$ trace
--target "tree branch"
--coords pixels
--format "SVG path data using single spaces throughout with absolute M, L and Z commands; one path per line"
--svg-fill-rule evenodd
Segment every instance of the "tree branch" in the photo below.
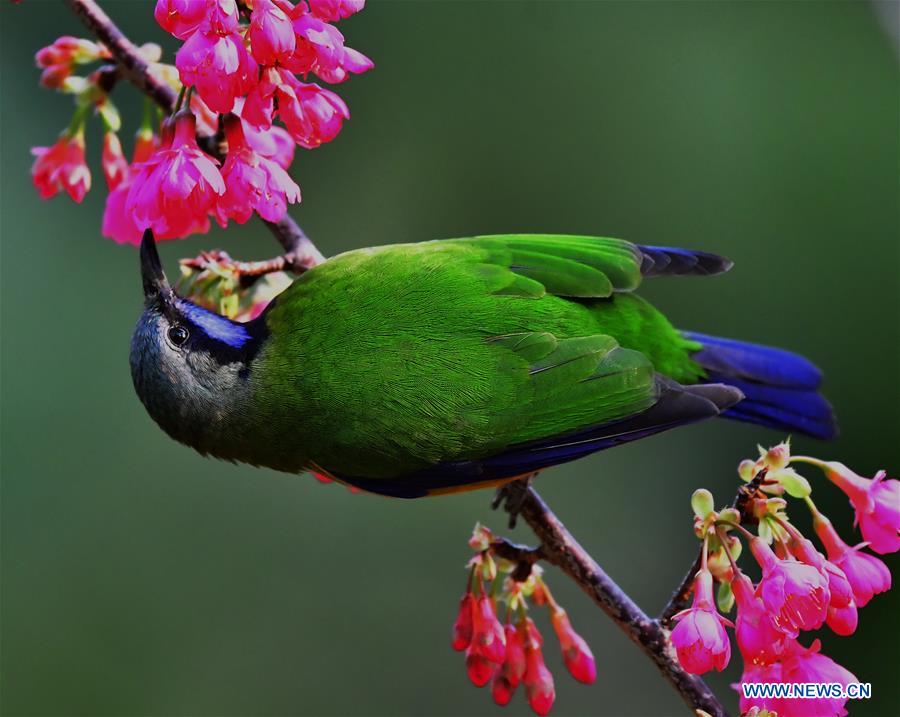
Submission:
M 114 59 L 121 67 L 125 77 L 141 91 L 167 112 L 173 112 L 178 96 L 153 70 L 152 66 L 140 54 L 139 48 L 128 38 L 121 31 L 95 0 L 63 0 L 91 33 L 109 49 Z M 323 256 L 291 217 L 287 215 L 277 223 L 263 221 L 283 247 L 285 254 L 272 260 L 281 268 L 299 274 L 325 260 Z
M 686 704 L 694 710 L 702 710 L 715 717 L 726 717 L 727 712 L 703 680 L 684 671 L 678 662 L 670 642 L 668 632 L 659 621 L 650 618 L 616 584 L 577 541 L 544 502 L 534 489 L 517 480 L 506 487 L 511 503 L 519 506 L 519 512 L 541 542 L 540 550 L 544 559 L 558 567 L 580 587 L 656 665 L 662 675 L 679 693 Z

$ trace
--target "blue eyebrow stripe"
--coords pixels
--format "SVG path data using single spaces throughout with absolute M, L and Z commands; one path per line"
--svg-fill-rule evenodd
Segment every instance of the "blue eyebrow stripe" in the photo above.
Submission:
M 233 348 L 241 348 L 251 337 L 246 328 L 241 324 L 209 311 L 188 301 L 182 300 L 178 302 L 178 309 L 183 316 L 202 331 L 209 338 L 227 345 Z

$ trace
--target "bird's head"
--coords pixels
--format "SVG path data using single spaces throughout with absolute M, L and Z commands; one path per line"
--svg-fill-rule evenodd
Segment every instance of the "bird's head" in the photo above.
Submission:
M 241 399 L 247 383 L 251 361 L 261 341 L 265 325 L 261 321 L 245 324 L 235 322 L 205 309 L 179 296 L 170 285 L 163 271 L 152 232 L 148 229 L 143 236 L 140 251 L 141 270 L 145 299 L 144 310 L 135 328 L 131 344 L 130 363 L 135 389 L 152 418 L 172 437 L 205 452 L 218 452 L 210 442 L 229 427 L 227 423 L 234 418 L 235 402 Z

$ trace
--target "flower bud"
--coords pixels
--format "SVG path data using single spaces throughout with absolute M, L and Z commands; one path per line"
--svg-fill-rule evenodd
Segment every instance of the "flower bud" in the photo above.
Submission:
M 740 478 L 745 482 L 750 482 L 757 473 L 757 465 L 755 461 L 749 459 L 745 459 L 738 465 L 738 473 Z
M 887 591 L 891 585 L 891 575 L 886 565 L 876 557 L 861 551 L 865 543 L 852 548 L 842 540 L 826 517 L 817 515 L 814 521 L 814 528 L 826 548 L 829 560 L 842 570 L 852 589 L 855 603 L 859 608 L 865 606 L 875 594 Z
M 539 647 L 532 647 L 526 650 L 526 671 L 523 680 L 529 704 L 534 712 L 541 717 L 545 717 L 550 711 L 555 699 L 555 688 L 552 675 L 545 664 Z
M 490 529 L 478 523 L 477 523 L 468 542 L 473 551 L 480 552 L 487 551 L 493 538 Z
M 825 622 L 830 596 L 827 578 L 815 567 L 796 560 L 779 560 L 765 542 L 759 538 L 753 538 L 750 542 L 751 551 L 762 569 L 763 575 L 758 591 L 766 607 L 772 614 L 775 625 L 786 634 L 795 637 L 799 630 L 814 630 Z
M 725 521 L 736 524 L 740 524 L 741 520 L 740 512 L 733 508 L 727 508 L 719 513 L 719 519 Z M 726 526 L 725 526 L 726 530 L 730 529 Z
M 492 696 L 495 703 L 499 706 L 505 706 L 510 702 L 515 691 L 515 688 L 504 675 L 502 671 L 497 671 L 493 678 L 492 687 Z
M 731 649 L 725 626 L 732 624 L 717 613 L 713 604 L 712 577 L 708 570 L 700 570 L 694 583 L 694 595 L 692 607 L 677 614 L 673 618 L 678 622 L 671 634 L 671 641 L 681 666 L 688 672 L 695 674 L 702 674 L 714 668 L 719 672 L 726 667 L 730 659 Z
M 565 664 L 571 675 L 580 682 L 591 685 L 596 679 L 596 663 L 593 655 L 585 640 L 573 630 L 565 610 L 559 608 L 551 611 L 551 620 L 553 628 L 559 640 Z
M 473 629 L 470 650 L 478 653 L 494 664 L 503 664 L 505 656 L 505 635 L 503 627 L 496 616 L 493 600 L 487 595 L 483 594 L 477 598 L 474 613 Z
M 858 475 L 841 463 L 829 462 L 824 465 L 826 476 L 840 488 L 848 497 L 855 510 L 856 518 L 864 539 L 869 542 L 871 549 L 880 554 L 888 554 L 900 550 L 900 481 L 887 478 L 885 471 L 879 471 L 871 480 Z
M 509 684 L 514 688 L 522 681 L 526 670 L 525 643 L 526 626 L 517 627 L 511 624 L 506 624 L 504 628 L 506 639 L 506 654 L 502 670 Z
M 451 645 L 454 650 L 461 651 L 469 647 L 472 639 L 473 627 L 473 621 L 475 605 L 475 599 L 471 592 L 467 592 L 460 600 L 459 612 L 453 626 L 452 641 Z
M 466 652 L 466 668 L 468 677 L 473 684 L 477 687 L 483 687 L 491 680 L 498 666 L 478 653 L 470 646 Z
M 721 612 L 726 613 L 730 612 L 734 605 L 735 600 L 731 587 L 731 583 L 728 581 L 721 581 L 718 585 L 716 597 L 716 604 Z
M 786 468 L 790 461 L 790 441 L 786 441 L 768 449 L 761 457 L 763 464 L 771 470 L 776 471 Z
M 694 490 L 691 500 L 691 505 L 695 515 L 697 518 L 704 519 L 714 510 L 714 498 L 710 491 L 704 488 Z
M 128 176 L 129 170 L 118 136 L 113 132 L 106 132 L 104 136 L 101 163 L 102 169 L 109 189 L 114 190 Z

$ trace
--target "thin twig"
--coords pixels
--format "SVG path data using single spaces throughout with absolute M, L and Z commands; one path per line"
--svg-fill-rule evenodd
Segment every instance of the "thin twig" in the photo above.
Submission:
M 679 586 L 673 593 L 670 599 L 657 618 L 667 628 L 670 624 L 673 616 L 688 606 L 695 577 L 700 568 L 702 549 L 701 547 L 691 567 L 685 575 Z M 731 506 L 738 511 L 741 516 L 742 521 L 748 517 L 748 502 L 755 495 L 765 479 L 768 472 L 767 468 L 762 468 L 749 482 L 739 488 Z
M 139 48 L 128 38 L 121 31 L 95 0 L 64 0 L 81 21 L 110 51 L 114 60 L 121 65 L 126 78 L 167 112 L 171 112 L 175 107 L 177 95 L 153 70 L 150 64 L 140 55 Z M 286 251 L 282 258 L 285 269 L 299 274 L 324 261 L 324 257 L 296 223 L 287 215 L 277 223 L 263 221 Z M 214 138 L 200 138 L 203 147 L 212 154 L 217 154 L 217 144 Z
M 92 0 L 64 0 L 81 21 L 110 51 L 113 57 L 122 67 L 127 77 L 137 88 L 150 97 L 166 111 L 171 111 L 175 104 L 176 94 L 152 69 L 150 65 L 141 55 L 138 47 L 126 36 L 121 31 L 98 4 Z
M 680 665 L 668 638 L 668 631 L 657 621 L 647 616 L 621 588 L 609 577 L 548 507 L 534 489 L 517 482 L 507 486 L 512 499 L 520 501 L 519 511 L 540 541 L 544 559 L 558 567 L 580 586 L 583 590 L 655 664 L 663 676 L 679 693 L 686 704 L 694 710 L 702 710 L 715 717 L 725 717 L 728 713 L 703 680 L 684 671 Z
M 532 547 L 514 543 L 504 538 L 495 538 L 491 543 L 491 548 L 496 555 L 517 564 L 510 577 L 519 582 L 523 582 L 529 578 L 534 564 L 545 558 L 542 546 Z

